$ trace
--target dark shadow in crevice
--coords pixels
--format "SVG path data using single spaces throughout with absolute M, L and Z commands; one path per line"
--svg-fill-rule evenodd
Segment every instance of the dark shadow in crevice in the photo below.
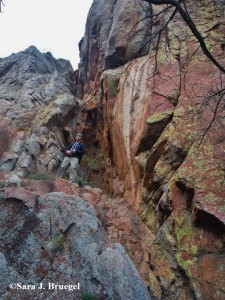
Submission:
M 178 180 L 176 183 L 176 184 L 183 194 L 184 196 L 186 207 L 189 211 L 193 211 L 192 210 L 194 195 L 194 188 L 190 186 L 188 186 L 189 183 L 182 180 Z
M 200 227 L 204 229 L 209 232 L 212 232 L 214 235 L 219 236 L 219 237 L 225 233 L 225 224 L 213 215 L 207 212 L 202 210 L 196 209 L 195 214 L 195 218 L 194 223 L 196 227 Z

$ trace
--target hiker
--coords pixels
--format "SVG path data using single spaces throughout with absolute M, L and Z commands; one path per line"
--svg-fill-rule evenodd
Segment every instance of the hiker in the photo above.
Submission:
M 85 144 L 82 141 L 83 134 L 79 133 L 76 136 L 76 141 L 69 144 L 67 148 L 65 149 L 65 153 L 66 157 L 64 158 L 61 166 L 58 172 L 58 177 L 62 178 L 68 166 L 70 165 L 70 174 L 69 178 L 71 182 L 75 182 L 76 180 L 78 167 L 83 155 L 85 154 L 86 148 Z

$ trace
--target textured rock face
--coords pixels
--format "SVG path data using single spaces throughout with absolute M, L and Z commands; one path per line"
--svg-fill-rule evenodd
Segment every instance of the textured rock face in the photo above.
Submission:
M 61 59 L 56 60 L 50 53 L 41 54 L 35 47 L 31 46 L 26 50 L 0 60 L 0 123 L 1 133 L 0 137 L 1 149 L 1 155 L 0 168 L 9 171 L 14 170 L 19 174 L 24 175 L 33 169 L 52 171 L 56 169 L 62 157 L 60 150 L 64 147 L 66 134 L 66 126 L 69 131 L 74 131 L 74 118 L 79 105 L 79 100 L 75 96 L 73 77 L 73 70 L 69 62 Z
M 79 82 L 85 85 L 85 92 L 91 93 L 97 80 L 99 80 L 102 69 L 117 67 L 126 63 L 138 53 L 138 57 L 147 53 L 148 49 L 144 46 L 149 35 L 150 24 L 149 19 L 145 17 L 150 14 L 150 11 L 148 5 L 142 1 L 120 0 L 107 1 L 103 0 L 94 0 L 89 13 L 88 21 L 86 25 L 86 34 L 80 43 L 81 59 L 79 66 L 80 75 Z
M 106 158 L 106 176 L 111 192 L 124 198 L 137 212 L 154 237 L 157 245 L 158 256 L 154 254 L 156 249 L 152 241 L 145 255 L 150 257 L 149 262 L 148 278 L 151 290 L 158 299 L 212 299 L 222 300 L 225 296 L 224 285 L 225 266 L 224 261 L 225 216 L 224 187 L 225 146 L 224 113 L 224 76 L 204 55 L 187 27 L 178 15 L 169 23 L 168 30 L 162 33 L 149 44 L 149 54 L 131 60 L 132 55 L 127 58 L 130 62 L 126 64 L 126 59 L 119 63 L 114 58 L 116 43 L 127 34 L 126 28 L 131 28 L 134 23 L 126 17 L 139 12 L 133 7 L 139 3 L 135 0 L 131 6 L 127 0 L 118 8 L 119 1 L 110 4 L 106 1 L 94 1 L 88 19 L 86 33 L 81 46 L 80 90 L 84 95 L 86 114 L 95 108 L 103 112 L 102 141 Z M 213 55 L 225 66 L 224 55 L 224 48 L 221 43 L 224 38 L 224 13 L 222 1 L 207 1 L 207 5 L 200 2 L 186 1 L 188 10 L 203 35 L 207 36 L 206 43 Z M 162 12 L 152 25 L 152 33 L 157 33 L 168 19 Z M 96 17 L 96 9 L 100 4 L 105 10 L 101 17 Z M 103 33 L 108 32 L 107 39 L 94 39 L 90 32 L 95 32 L 97 37 L 101 37 Z M 123 47 L 129 49 L 129 40 L 123 39 Z M 149 33 L 147 18 L 142 26 Z M 159 13 L 163 7 L 153 7 L 155 14 Z M 114 46 L 109 42 L 115 33 Z M 188 291 L 181 288 L 185 281 Z M 88 59 L 97 54 L 96 59 Z M 127 22 L 128 26 L 119 26 Z M 95 48 L 91 47 L 94 40 Z M 89 62 L 86 66 L 83 61 Z M 111 65 L 106 61 L 110 59 Z M 211 274 L 217 274 L 214 278 Z
M 0 228 L 0 284 L 0 299 L 81 299 L 87 292 L 97 299 L 128 299 L 138 300 L 151 299 L 144 284 L 125 251 L 119 244 L 111 244 L 100 222 L 96 217 L 94 207 L 88 202 L 77 196 L 79 188 L 76 184 L 69 184 L 62 179 L 57 182 L 31 181 L 21 183 L 23 187 L 18 187 L 10 181 L 1 181 L 0 186 L 4 186 L 0 190 L 1 197 L 0 202 L 1 209 Z M 8 287 L 13 283 L 19 283 L 24 287 L 12 290 Z M 56 190 L 71 189 L 71 195 Z M 55 285 L 67 286 L 62 290 Z M 99 191 L 95 189 L 91 193 L 97 195 Z

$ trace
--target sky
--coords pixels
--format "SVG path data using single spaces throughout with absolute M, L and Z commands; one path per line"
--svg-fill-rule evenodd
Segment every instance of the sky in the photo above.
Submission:
M 77 69 L 79 61 L 79 53 L 78 44 L 84 34 L 87 16 L 93 0 L 20 0 L 3 0 L 2 12 L 0 15 L 0 26 L 1 30 L 0 37 L 0 57 L 3 58 L 23 50 L 32 45 L 36 46 L 41 52 L 51 52 L 55 58 L 63 58 L 70 61 L 74 69 Z

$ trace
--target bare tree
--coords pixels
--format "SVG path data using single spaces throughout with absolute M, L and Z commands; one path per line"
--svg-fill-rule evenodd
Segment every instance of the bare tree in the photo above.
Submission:
M 151 34 L 149 39 L 145 43 L 143 47 L 155 40 L 155 45 L 156 49 L 159 49 L 159 41 L 163 31 L 167 31 L 169 23 L 171 22 L 178 13 L 191 31 L 197 40 L 199 45 L 189 58 L 189 61 L 192 56 L 196 53 L 197 49 L 201 48 L 203 52 L 210 60 L 220 71 L 221 84 L 215 90 L 209 91 L 207 95 L 201 100 L 201 104 L 200 108 L 198 112 L 199 116 L 203 112 L 205 108 L 211 109 L 212 113 L 212 118 L 209 123 L 204 130 L 199 144 L 201 144 L 204 139 L 206 135 L 212 127 L 214 123 L 218 123 L 220 119 L 219 112 L 222 108 L 225 98 L 225 91 L 223 81 L 223 75 L 225 72 L 225 68 L 211 53 L 206 45 L 205 39 L 206 37 L 201 34 L 193 20 L 188 11 L 187 5 L 187 1 L 183 0 L 142 0 L 150 4 L 151 17 L 146 14 L 145 18 L 152 17 L 152 24 L 158 25 L 157 20 L 158 16 L 162 14 L 168 16 L 164 19 L 167 21 L 160 26 L 156 26 L 156 28 Z M 154 11 L 154 5 L 163 7 L 158 11 Z M 214 0 L 208 0 L 213 2 L 216 11 L 216 5 Z M 221 8 L 225 1 L 221 0 Z M 157 57 L 156 59 L 156 69 L 157 67 Z M 140 47 L 139 51 L 143 50 Z
M 218 68 L 222 73 L 225 73 L 225 69 L 216 59 L 211 53 L 207 47 L 203 37 L 197 28 L 197 27 L 190 16 L 187 10 L 187 8 L 184 0 L 142 0 L 152 5 L 167 5 L 171 8 L 172 7 L 176 8 L 170 19 L 170 22 L 176 14 L 178 12 L 189 28 L 198 41 L 204 53 Z

